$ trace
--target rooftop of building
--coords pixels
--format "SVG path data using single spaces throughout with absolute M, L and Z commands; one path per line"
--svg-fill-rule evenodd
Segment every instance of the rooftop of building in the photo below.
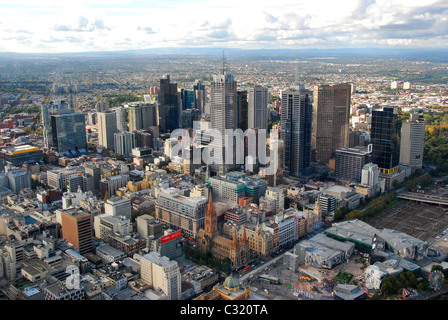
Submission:
M 30 144 L 23 144 L 21 145 L 17 145 L 9 146 L 5 148 L 3 148 L 0 152 L 6 153 L 10 155 L 12 155 L 24 153 L 29 152 L 38 151 L 39 149 L 38 147 Z

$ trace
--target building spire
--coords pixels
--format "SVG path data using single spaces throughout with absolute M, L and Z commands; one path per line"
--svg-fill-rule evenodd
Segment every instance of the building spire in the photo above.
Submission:
M 297 52 L 297 62 L 295 68 L 295 72 L 294 79 L 295 77 L 294 86 L 292 87 L 300 88 L 300 89 L 304 88 L 303 84 L 299 81 L 299 61 L 300 63 L 299 49 Z
M 232 245 L 232 249 L 235 250 L 238 248 L 238 240 L 236 228 L 234 229 L 233 238 Z
M 242 244 L 243 245 L 247 245 L 247 241 L 246 230 L 246 226 L 244 226 L 243 229 Z
M 224 75 L 230 72 L 229 68 L 228 63 L 227 64 L 227 59 L 225 57 L 224 50 L 223 48 L 222 55 L 222 68 L 221 73 Z
M 205 216 L 205 224 L 204 228 L 206 233 L 210 235 L 215 234 L 217 231 L 217 216 L 216 212 L 214 208 L 212 197 L 212 192 L 210 189 L 209 194 L 209 199 L 207 210 Z

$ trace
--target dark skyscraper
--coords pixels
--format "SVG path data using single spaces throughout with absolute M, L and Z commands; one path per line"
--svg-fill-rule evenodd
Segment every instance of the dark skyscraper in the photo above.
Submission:
M 372 111 L 371 134 L 371 142 L 373 146 L 373 157 L 372 162 L 378 165 L 380 172 L 389 173 L 397 170 L 399 162 L 400 150 L 400 133 L 401 127 L 397 117 L 397 109 L 393 107 L 384 107 L 382 108 L 374 108 Z
M 314 90 L 313 107 L 313 122 L 312 147 L 315 159 L 314 160 L 326 163 L 333 157 L 336 149 L 349 146 L 349 123 L 351 96 L 351 84 L 339 84 L 337 85 L 322 85 L 316 86 Z
M 182 108 L 184 110 L 190 109 L 194 109 L 195 107 L 195 94 L 193 90 L 191 90 L 181 89 Z
M 306 175 L 310 173 L 311 142 L 312 110 L 312 100 L 313 96 L 311 91 L 307 90 L 302 87 L 295 86 L 281 92 L 281 98 L 282 102 L 281 111 L 281 138 L 284 142 L 284 162 L 283 167 L 285 175 L 296 176 Z
M 248 129 L 248 94 L 247 90 L 243 90 L 245 91 L 237 91 L 237 124 L 238 128 L 243 130 L 244 131 Z
M 181 127 L 181 101 L 180 96 L 178 92 L 177 83 L 170 83 L 170 75 L 165 75 L 164 78 L 160 79 L 160 88 L 158 93 L 159 115 L 159 122 L 161 131 L 165 133 L 167 132 L 171 132 L 176 129 Z
M 254 86 L 254 87 L 249 89 L 248 100 L 248 128 L 267 129 L 268 123 L 268 105 L 270 101 L 270 94 L 268 89 L 258 85 Z
M 194 86 L 193 85 L 194 97 L 194 104 L 195 102 L 194 108 L 200 110 L 202 114 L 203 113 L 205 112 L 204 109 L 206 102 L 206 89 L 205 87 L 200 80 L 197 80 Z
M 59 154 L 63 154 L 64 152 L 86 149 L 87 145 L 85 125 L 85 113 L 69 113 L 65 114 L 50 115 L 52 139 L 52 145 Z

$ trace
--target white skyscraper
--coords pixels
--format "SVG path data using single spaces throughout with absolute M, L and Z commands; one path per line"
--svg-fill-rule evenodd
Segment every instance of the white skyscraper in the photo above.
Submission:
M 117 130 L 120 131 L 127 131 L 126 116 L 126 111 L 124 107 L 121 106 L 114 109 L 116 113 Z
M 416 111 L 412 111 L 410 115 L 410 119 L 402 124 L 401 132 L 400 153 L 400 163 L 410 165 L 414 169 L 418 168 L 422 168 L 423 162 L 424 143 L 425 135 L 425 120 L 424 116 Z
M 128 155 L 132 153 L 132 149 L 135 148 L 135 134 L 131 132 L 124 131 L 124 132 L 115 133 L 114 135 L 115 153 L 118 155 Z
M 102 146 L 110 150 L 114 150 L 114 133 L 118 132 L 117 127 L 117 119 L 116 112 L 112 111 L 106 112 L 97 112 L 98 122 L 98 142 L 99 146 Z

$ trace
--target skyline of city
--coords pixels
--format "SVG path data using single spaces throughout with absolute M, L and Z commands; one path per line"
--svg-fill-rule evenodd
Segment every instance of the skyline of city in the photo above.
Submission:
M 362 48 L 448 48 L 448 3 L 439 0 L 413 1 L 398 1 L 346 0 L 342 3 L 324 0 L 315 1 L 307 0 L 296 1 L 284 0 L 273 3 L 269 1 L 205 1 L 201 0 L 145 1 L 78 1 L 74 2 L 46 0 L 37 2 L 23 1 L 0 4 L 0 52 L 46 53 L 135 50 L 166 47 L 171 48 L 189 47 L 194 48 L 210 47 L 252 49 L 284 48 L 297 49 Z
M 268 302 L 288 300 L 301 308 L 300 300 L 328 301 L 337 300 L 448 300 L 448 56 L 448 5 L 441 1 L 352 0 L 344 2 L 280 0 L 274 4 L 265 0 L 244 2 L 195 0 L 147 1 L 100 0 L 75 2 L 48 0 L 37 2 L 0 3 L 0 300 L 109 300 L 182 301 L 181 309 L 174 302 L 165 315 L 229 314 L 228 306 L 196 307 L 188 301 L 221 300 L 239 308 L 237 314 L 281 316 Z

